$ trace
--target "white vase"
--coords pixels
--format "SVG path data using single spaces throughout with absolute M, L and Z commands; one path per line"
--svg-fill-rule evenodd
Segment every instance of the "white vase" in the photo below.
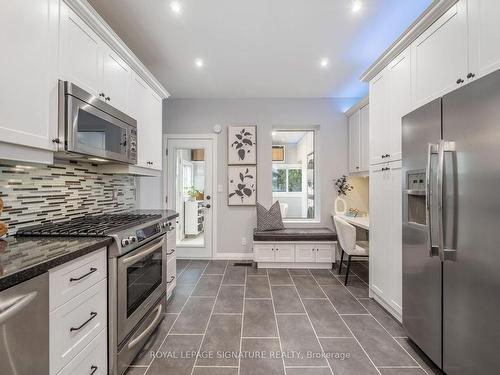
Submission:
M 336 196 L 338 197 L 335 200 L 334 206 L 334 210 L 336 215 L 342 215 L 346 213 L 347 209 L 347 204 L 345 200 L 340 196 Z

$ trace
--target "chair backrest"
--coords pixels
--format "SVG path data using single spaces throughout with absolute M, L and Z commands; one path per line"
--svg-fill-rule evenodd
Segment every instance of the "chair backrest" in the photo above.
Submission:
M 355 249 L 356 245 L 356 228 L 338 216 L 334 216 L 335 227 L 336 227 L 338 239 L 341 246 L 344 251 L 349 254 L 353 250 Z

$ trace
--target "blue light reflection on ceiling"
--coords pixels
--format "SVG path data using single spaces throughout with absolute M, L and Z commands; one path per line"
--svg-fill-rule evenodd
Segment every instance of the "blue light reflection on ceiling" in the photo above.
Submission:
M 360 81 L 359 78 L 368 68 L 418 17 L 432 2 L 432 0 L 364 0 L 363 5 L 362 14 L 356 15 L 362 17 L 361 21 L 362 25 L 360 31 L 352 41 L 350 50 L 347 51 L 345 58 L 350 64 L 357 67 L 357 71 L 356 76 L 345 82 L 332 96 L 349 98 L 356 97 L 365 97 L 368 93 L 368 85 Z

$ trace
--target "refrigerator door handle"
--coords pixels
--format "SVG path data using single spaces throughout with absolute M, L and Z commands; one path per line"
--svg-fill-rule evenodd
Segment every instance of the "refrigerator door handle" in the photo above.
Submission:
M 437 190 L 438 212 L 438 244 L 441 261 L 451 260 L 455 260 L 456 249 L 449 248 L 445 249 L 444 238 L 444 203 L 443 205 L 444 197 L 444 174 L 445 152 L 455 153 L 455 142 L 441 140 L 439 145 L 438 158 Z M 454 166 L 453 173 L 456 173 Z
M 437 155 L 438 153 L 439 145 L 435 144 L 428 143 L 427 157 L 426 172 L 425 190 L 426 208 L 426 218 L 428 238 L 428 242 L 429 256 L 431 257 L 435 256 L 439 256 L 439 250 L 438 246 L 434 246 L 432 240 L 432 228 L 431 197 L 431 177 L 432 169 L 431 165 L 432 161 L 432 155 Z

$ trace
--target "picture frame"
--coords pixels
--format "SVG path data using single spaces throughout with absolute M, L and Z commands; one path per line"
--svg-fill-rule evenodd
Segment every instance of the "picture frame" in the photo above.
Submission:
M 228 206 L 255 206 L 257 201 L 257 165 L 235 165 L 233 166 L 228 166 L 227 171 L 227 184 L 228 182 L 227 198 Z
M 257 125 L 247 125 L 245 126 L 229 126 L 227 133 L 227 165 L 257 165 Z

